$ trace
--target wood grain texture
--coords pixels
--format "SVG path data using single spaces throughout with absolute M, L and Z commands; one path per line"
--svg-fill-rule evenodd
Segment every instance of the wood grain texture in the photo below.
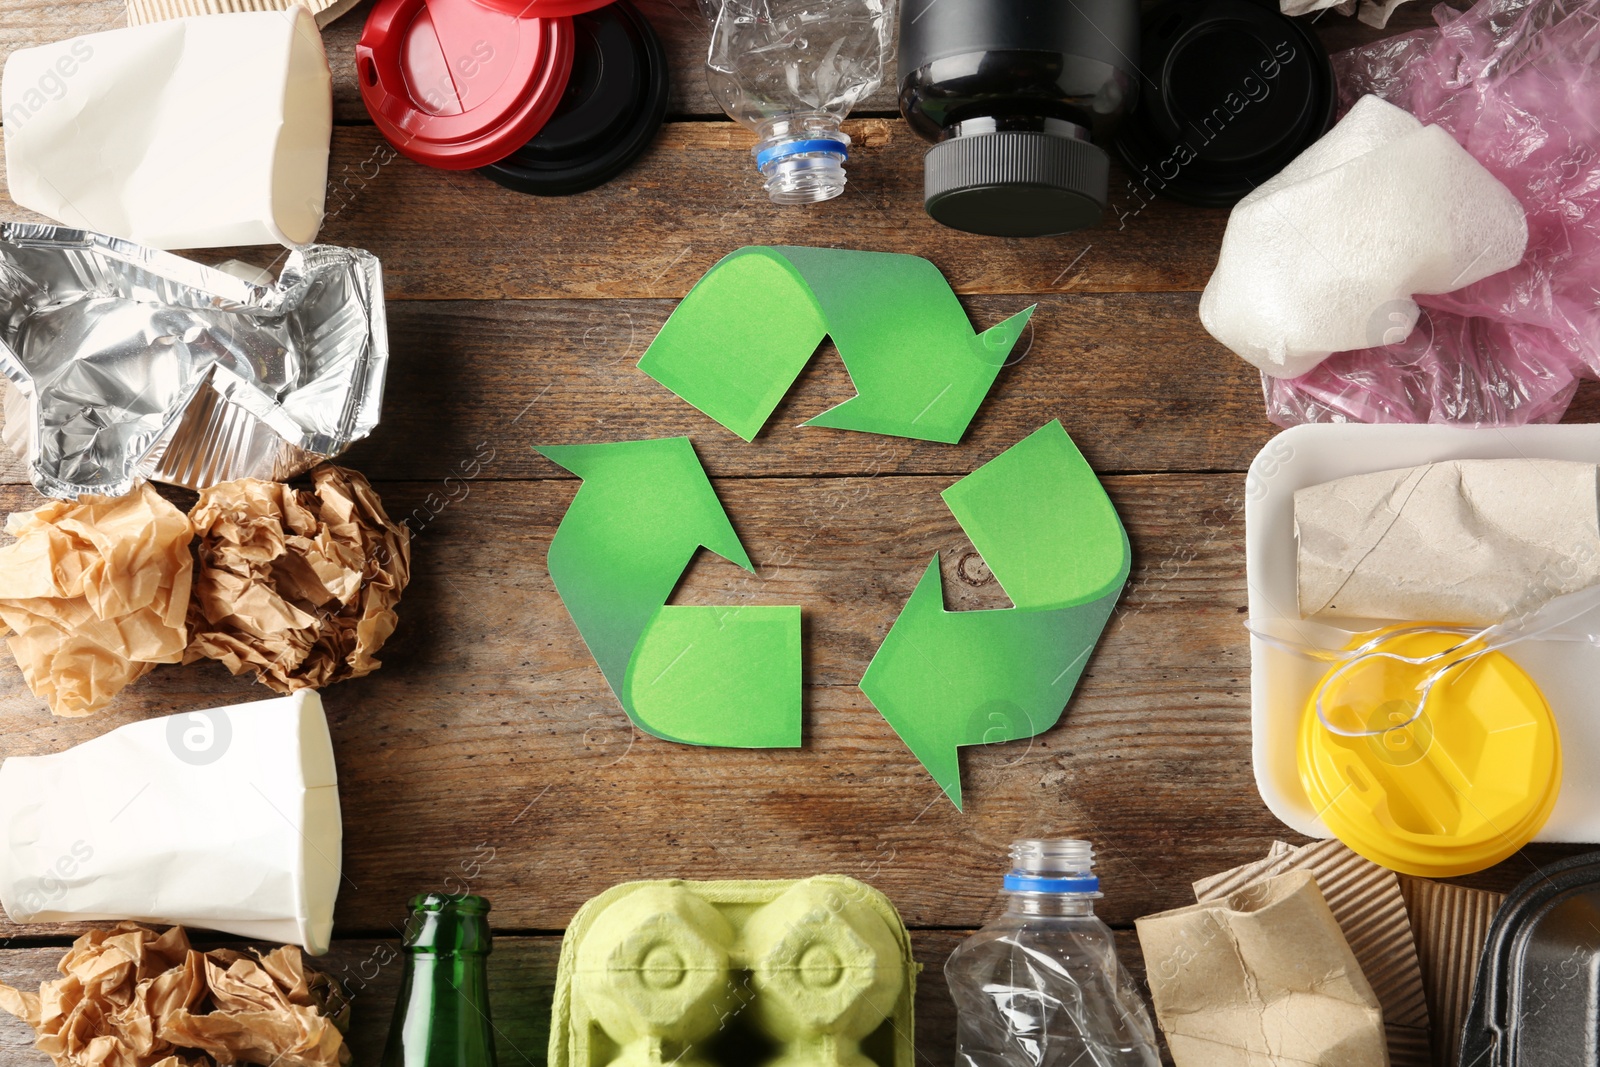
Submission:
M 511 930 L 560 930 L 586 898 L 612 882 L 651 877 L 781 877 L 799 871 L 833 871 L 867 879 L 886 892 L 913 926 L 978 926 L 994 902 L 994 874 L 1014 836 L 1085 835 L 1101 846 L 1106 916 L 1115 923 L 1190 901 L 1192 880 L 1261 855 L 1282 829 L 1258 800 L 1250 769 L 1240 484 L 1231 475 L 1150 475 L 1107 479 L 1136 551 L 1132 582 L 1061 725 L 1031 741 L 971 749 L 964 760 L 969 811 L 958 814 L 854 686 L 933 551 L 943 552 L 950 608 L 1004 607 L 1005 597 L 937 497 L 943 478 L 733 479 L 719 490 L 758 568 L 754 576 L 702 555 L 674 598 L 687 604 L 802 604 L 806 609 L 805 747 L 743 752 L 674 745 L 636 735 L 614 701 L 549 583 L 543 556 L 576 486 L 573 479 L 472 483 L 453 501 L 429 483 L 382 483 L 388 506 L 417 523 L 413 581 L 381 671 L 324 693 L 339 762 L 347 844 L 337 930 L 347 936 L 385 929 L 403 898 L 480 867 L 471 884 L 495 900 L 497 923 Z M 8 755 L 59 750 L 137 718 L 267 696 L 265 689 L 206 664 L 160 668 L 125 691 L 108 713 L 86 720 L 53 720 L 10 670 L 0 674 L 0 733 Z M 6 488 L 0 501 L 24 503 L 29 490 Z M 0 936 L 40 933 L 0 924 Z
M 669 301 L 559 301 L 395 303 L 390 313 L 392 360 L 380 430 L 345 456 L 349 464 L 396 479 L 458 477 L 484 449 L 494 452 L 481 474 L 496 479 L 552 476 L 558 470 L 530 449 L 529 445 L 689 434 L 712 477 L 938 473 L 959 476 L 1050 420 L 1059 418 L 1097 470 L 1108 472 L 1172 470 L 1243 470 L 1274 430 L 1262 415 L 1259 376 L 1208 336 L 1198 324 L 1193 293 L 969 298 L 965 305 L 977 329 L 986 328 L 1037 299 L 1040 308 L 959 447 L 802 426 L 803 421 L 853 396 L 855 389 L 831 344 L 824 345 L 754 443 L 746 444 L 633 367 L 674 305 Z
M 452 172 L 424 167 L 396 154 L 372 127 L 340 127 L 334 134 L 322 243 L 362 246 L 378 255 L 383 264 L 389 301 L 681 297 L 717 259 L 747 244 L 808 244 L 911 253 L 933 259 L 958 292 L 1035 294 L 1056 292 L 1193 291 L 1204 287 L 1220 241 L 1227 213 L 1143 199 L 1114 176 L 1106 224 L 1091 233 L 1033 240 L 995 240 L 938 226 L 922 210 L 921 159 L 926 146 L 899 120 L 863 119 L 845 124 L 854 137 L 848 194 L 823 204 L 783 208 L 768 201 L 750 155 L 752 136 L 729 122 L 670 123 L 633 168 L 605 187 L 569 197 L 535 198 L 502 188 L 473 172 Z M 234 255 L 263 267 L 280 264 L 284 250 L 265 247 L 204 252 L 208 262 Z M 0 217 L 40 219 L 0 196 Z

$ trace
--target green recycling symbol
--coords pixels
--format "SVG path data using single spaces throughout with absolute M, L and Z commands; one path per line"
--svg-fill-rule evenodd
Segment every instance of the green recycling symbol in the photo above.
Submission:
M 1126 533 L 1100 482 L 1058 421 L 1052 421 L 948 488 L 941 496 L 1014 605 L 1001 610 L 947 611 L 936 553 L 861 679 L 860 688 L 960 809 L 959 748 L 1032 737 L 1058 723 L 1129 575 L 1131 555 Z M 687 437 L 536 448 L 583 481 L 550 543 L 548 566 L 557 591 L 622 707 L 640 729 L 671 741 L 727 747 L 795 747 L 801 743 L 801 609 L 797 606 L 681 606 L 666 603 L 695 553 L 701 546 L 750 571 L 754 569 Z M 826 332 L 833 336 L 860 395 L 810 423 L 933 440 L 959 440 L 1032 309 L 976 335 L 942 275 L 918 257 L 822 249 L 742 249 L 717 264 L 674 311 L 639 366 L 742 437 L 753 438 Z M 895 389 L 919 354 L 933 353 L 917 388 Z M 955 390 L 962 397 L 924 421 Z M 992 334 L 1009 338 L 997 356 Z

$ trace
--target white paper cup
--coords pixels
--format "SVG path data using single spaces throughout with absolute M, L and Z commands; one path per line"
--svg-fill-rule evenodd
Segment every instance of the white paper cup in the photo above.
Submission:
M 0 828 L 6 847 L 0 855 L 0 903 L 11 920 L 18 923 L 132 920 L 199 927 L 252 938 L 299 944 L 314 956 L 328 950 L 341 871 L 341 820 L 331 742 L 319 695 L 308 689 L 295 695 L 135 722 L 55 755 L 7 758 L 0 766 Z
M 322 221 L 332 120 L 331 78 L 319 31 L 310 12 L 296 8 L 188 18 L 98 33 L 14 52 L 6 63 L 0 91 L 9 191 L 14 202 L 72 227 L 95 230 L 163 249 L 279 243 L 292 246 L 312 242 Z

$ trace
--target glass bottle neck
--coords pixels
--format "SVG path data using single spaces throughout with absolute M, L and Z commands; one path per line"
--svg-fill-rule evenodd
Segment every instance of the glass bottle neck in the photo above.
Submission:
M 1048 893 L 1008 892 L 1007 914 L 1028 916 L 1090 916 L 1094 915 L 1093 902 L 1100 894 L 1078 893 Z

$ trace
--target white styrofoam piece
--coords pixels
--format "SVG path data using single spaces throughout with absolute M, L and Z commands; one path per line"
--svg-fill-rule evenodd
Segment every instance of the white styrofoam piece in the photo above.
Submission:
M 1198 313 L 1206 329 L 1231 350 L 1273 377 L 1299 377 L 1331 354 L 1394 343 L 1408 335 L 1420 313 L 1412 294 L 1449 293 L 1518 264 L 1529 237 L 1524 210 L 1513 194 L 1440 127 L 1426 126 L 1403 110 L 1375 96 L 1366 96 L 1330 131 L 1277 174 L 1241 200 L 1231 211 L 1216 267 L 1202 295 Z
M 1293 496 L 1296 490 L 1339 478 L 1454 459 L 1501 459 L 1534 458 L 1600 462 L 1600 424 L 1477 428 L 1414 425 L 1308 424 L 1285 430 L 1266 445 L 1251 464 L 1246 487 L 1246 555 L 1249 617 L 1260 622 L 1298 618 Z M 1562 743 L 1564 772 L 1561 790 L 1552 815 L 1534 840 L 1557 842 L 1600 842 L 1600 776 L 1588 770 L 1600 761 L 1600 648 L 1577 642 L 1527 641 L 1508 651 L 1542 689 L 1553 711 Z M 1306 702 L 1326 667 L 1251 638 L 1252 750 L 1257 787 L 1268 808 L 1290 828 L 1312 837 L 1331 837 L 1299 781 L 1295 743 Z

